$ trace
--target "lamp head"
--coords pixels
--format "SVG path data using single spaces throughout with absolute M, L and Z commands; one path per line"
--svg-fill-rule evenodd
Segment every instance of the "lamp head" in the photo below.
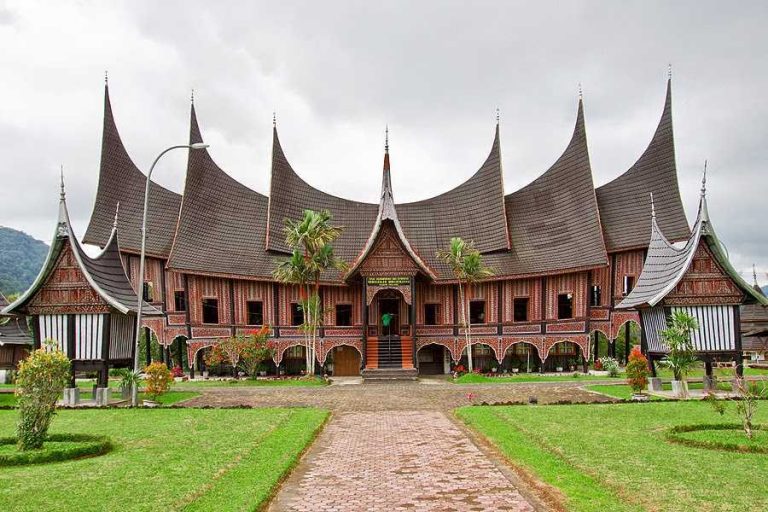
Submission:
M 205 149 L 209 147 L 209 144 L 201 143 L 195 143 L 188 146 L 192 149 L 196 150 Z

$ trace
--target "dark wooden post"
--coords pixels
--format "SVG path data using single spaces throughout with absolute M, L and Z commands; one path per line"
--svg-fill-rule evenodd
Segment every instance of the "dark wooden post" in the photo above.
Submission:
M 504 301 L 505 302 L 503 281 L 497 281 L 497 320 L 498 324 L 497 329 L 497 333 L 500 337 L 503 333 L 503 323 Z M 499 361 L 500 365 L 503 362 L 504 356 L 502 353 L 502 361 Z
M 630 322 L 626 322 L 628 323 L 625 323 L 625 358 L 624 356 L 625 366 L 628 362 L 628 360 L 630 348 Z
M 111 313 L 103 314 L 102 339 L 102 350 L 103 368 L 99 375 L 99 387 L 103 388 L 108 387 L 109 356 L 111 341 Z
M 275 339 L 280 337 L 280 321 L 281 323 L 280 314 L 280 285 L 277 283 L 273 283 L 273 314 L 274 320 L 273 331 Z
M 188 279 L 188 275 L 184 273 L 183 280 L 184 291 L 185 313 L 185 321 L 187 333 L 187 338 L 192 339 L 191 320 L 190 295 Z
M 705 359 L 705 376 L 711 378 L 713 373 L 713 367 L 711 357 L 707 356 Z
M 67 355 L 71 362 L 70 379 L 70 388 L 76 387 L 75 374 L 75 349 L 76 345 L 75 334 L 75 323 L 76 315 L 70 313 L 67 317 Z
M 33 349 L 36 350 L 41 348 L 41 341 L 39 323 L 39 316 L 33 316 L 31 324 L 32 328 L 33 342 Z
M 149 327 L 144 327 L 145 346 L 146 352 L 146 364 L 148 365 L 152 363 L 151 356 L 151 333 Z

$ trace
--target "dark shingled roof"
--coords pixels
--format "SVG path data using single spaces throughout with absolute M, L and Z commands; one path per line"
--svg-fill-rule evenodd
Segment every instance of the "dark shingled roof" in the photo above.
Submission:
M 648 199 L 650 193 L 654 193 L 657 215 L 657 222 L 661 230 L 668 239 L 675 241 L 687 239 L 690 232 L 683 208 L 679 191 L 676 169 L 672 119 L 671 94 L 671 79 L 667 84 L 666 99 L 663 112 L 655 133 L 648 147 L 632 167 L 619 177 L 600 187 L 596 191 L 605 238 L 608 252 L 645 247 L 648 243 L 648 225 L 651 214 Z
M 73 254 L 85 278 L 104 301 L 119 312 L 124 314 L 138 312 L 138 297 L 132 287 L 123 267 L 118 242 L 116 219 L 113 219 L 113 228 L 102 252 L 94 258 L 89 257 L 83 250 L 72 230 L 62 185 L 62 195 L 60 201 L 57 227 L 46 259 L 39 274 L 30 288 L 24 292 L 22 296 L 3 310 L 4 314 L 25 313 L 24 307 L 44 284 L 54 269 L 60 253 L 67 244 L 71 245 Z M 142 301 L 142 314 L 146 316 L 162 316 L 163 312 Z
M 177 231 L 167 266 L 175 270 L 199 273 L 251 277 L 270 277 L 274 264 L 274 256 L 264 250 L 268 201 L 266 197 L 237 182 L 218 167 L 206 150 L 190 150 L 185 187 Z M 192 104 L 190 126 L 190 144 L 203 141 L 198 124 L 194 105 Z
M 575 127 L 570 143 L 557 161 L 544 173 L 525 187 L 505 197 L 506 214 L 512 245 L 510 252 L 494 254 L 485 258 L 487 264 L 493 266 L 497 275 L 520 275 L 545 273 L 605 266 L 608 262 L 602 235 L 589 158 L 582 101 L 580 99 Z
M 661 231 L 655 216 L 652 213 L 650 243 L 642 271 L 635 286 L 617 307 L 621 309 L 656 306 L 672 291 L 684 276 L 691 264 L 700 241 L 706 243 L 716 261 L 746 296 L 746 302 L 768 305 L 768 298 L 754 290 L 731 265 L 726 253 L 718 239 L 709 219 L 706 197 L 702 192 L 697 217 L 692 232 L 684 246 L 679 248 L 672 245 Z M 653 211 L 653 203 L 649 202 Z
M 310 209 L 318 211 L 326 209 L 333 215 L 333 224 L 344 227 L 342 235 L 334 242 L 335 255 L 349 264 L 358 256 L 374 225 L 377 215 L 378 205 L 353 201 L 337 197 L 318 190 L 305 182 L 292 168 L 284 154 L 275 128 L 273 132 L 273 147 L 267 236 L 266 247 L 270 250 L 286 253 L 290 252 L 285 243 L 284 226 L 285 219 L 297 219 L 302 217 L 303 210 Z
M 436 257 L 437 251 L 447 247 L 452 237 L 460 237 L 467 241 L 473 241 L 476 248 L 482 253 L 508 250 L 510 245 L 506 222 L 499 136 L 499 128 L 497 124 L 490 153 L 481 167 L 468 180 L 449 191 L 437 196 L 421 201 L 396 205 L 404 233 L 414 249 L 426 264 L 440 273 L 440 277 L 453 279 L 450 269 Z
M 121 250 L 129 252 L 139 253 L 141 248 L 140 233 L 146 177 L 134 164 L 124 147 L 113 118 L 108 88 L 105 88 L 103 134 L 99 181 L 97 193 L 92 215 L 83 242 L 104 247 L 110 237 L 116 205 L 120 203 L 121 215 L 119 221 L 119 228 L 121 235 Z M 181 199 L 180 195 L 151 182 L 148 212 L 148 225 L 146 245 L 146 254 L 157 257 L 166 258 L 170 251 L 175 231 Z
M 32 335 L 27 326 L 26 319 L 25 317 L 15 317 L 10 319 L 5 323 L 0 325 L 0 346 L 7 345 L 32 345 L 33 342 Z

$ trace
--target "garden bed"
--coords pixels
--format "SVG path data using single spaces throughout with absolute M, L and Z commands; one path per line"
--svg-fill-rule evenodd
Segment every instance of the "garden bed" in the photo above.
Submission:
M 16 466 L 54 462 L 104 455 L 113 449 L 113 444 L 107 436 L 97 436 L 85 434 L 55 434 L 47 437 L 41 449 L 35 450 L 19 451 L 16 447 L 17 441 L 16 437 L 8 437 L 0 438 L 0 466 Z
M 768 427 L 764 425 L 753 425 L 753 439 L 748 439 L 745 435 L 742 425 L 734 423 L 724 424 L 704 424 L 680 425 L 673 427 L 667 431 L 666 438 L 670 442 L 692 447 L 714 450 L 730 451 L 748 453 L 757 453 L 768 454 Z

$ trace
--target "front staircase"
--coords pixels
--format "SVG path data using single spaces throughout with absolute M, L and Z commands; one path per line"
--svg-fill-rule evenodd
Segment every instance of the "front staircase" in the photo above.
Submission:
M 413 344 L 412 338 L 408 336 L 399 336 L 393 335 L 390 340 L 386 337 L 371 337 L 367 338 L 366 367 L 361 373 L 364 381 L 369 382 L 401 380 L 416 380 L 418 372 L 414 367 L 412 358 Z

